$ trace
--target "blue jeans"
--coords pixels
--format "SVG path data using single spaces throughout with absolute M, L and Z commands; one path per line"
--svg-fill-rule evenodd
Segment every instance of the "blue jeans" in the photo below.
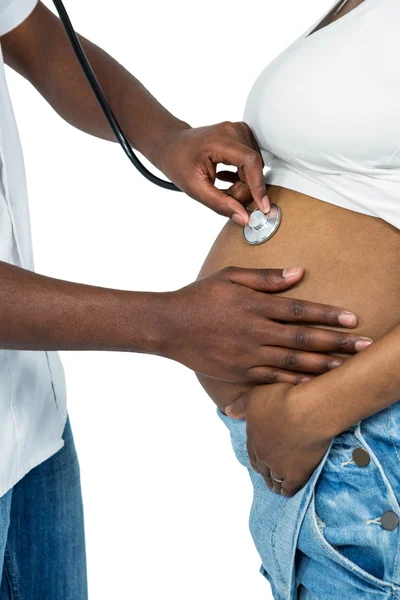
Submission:
M 0 600 L 88 600 L 83 510 L 80 480 L 80 470 L 69 419 L 67 416 L 63 437 L 65 444 L 59 451 L 29 472 L 12 488 L 0 498 L 0 573 L 2 573 L 0 591 Z
M 334 438 L 321 461 L 304 487 L 289 499 L 280 495 L 267 488 L 262 477 L 252 470 L 246 448 L 246 421 L 229 418 L 217 409 L 218 415 L 230 431 L 232 445 L 239 462 L 247 468 L 253 485 L 253 500 L 249 520 L 250 531 L 262 561 L 260 571 L 269 582 L 274 598 L 280 600 L 400 600 L 400 524 L 395 519 L 400 517 L 400 401 L 349 428 Z M 352 454 L 357 447 L 368 459 L 368 465 L 359 465 Z M 385 520 L 381 518 L 389 510 L 393 524 L 388 528 L 383 527 Z

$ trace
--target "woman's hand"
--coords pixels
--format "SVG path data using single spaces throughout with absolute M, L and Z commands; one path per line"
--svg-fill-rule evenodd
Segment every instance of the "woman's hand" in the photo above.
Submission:
M 318 418 L 318 411 L 312 411 L 312 404 L 305 395 L 304 388 L 308 389 L 307 384 L 293 385 L 285 383 L 255 387 L 225 410 L 226 414 L 234 418 L 246 418 L 247 430 L 247 449 L 253 469 L 262 475 L 268 487 L 278 493 L 291 497 L 305 485 L 320 462 L 329 446 L 332 438 L 327 435 L 322 418 Z M 272 478 L 283 479 L 282 483 L 277 482 Z
M 195 128 L 187 127 L 174 130 L 164 136 L 159 148 L 155 164 L 186 194 L 220 214 L 232 218 L 238 223 L 244 226 L 248 221 L 248 214 L 243 205 L 253 199 L 260 210 L 267 213 L 270 207 L 263 175 L 263 162 L 258 145 L 248 125 L 242 121 L 234 123 L 226 121 L 215 125 Z M 214 186 L 216 178 L 234 183 L 228 190 L 221 190 Z M 216 172 L 217 163 L 237 166 L 237 173 L 228 171 Z

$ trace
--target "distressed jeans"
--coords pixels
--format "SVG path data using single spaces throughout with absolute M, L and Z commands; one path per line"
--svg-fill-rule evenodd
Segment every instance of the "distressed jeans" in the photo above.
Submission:
M 262 477 L 252 470 L 246 448 L 246 421 L 232 419 L 217 409 L 217 414 L 229 430 L 234 451 L 240 463 L 247 468 L 253 488 L 253 499 L 249 520 L 250 531 L 262 562 L 259 570 L 269 582 L 275 600 L 392 600 L 400 598 L 400 401 L 349 428 L 334 438 L 321 461 L 304 487 L 290 498 L 279 495 L 267 488 Z

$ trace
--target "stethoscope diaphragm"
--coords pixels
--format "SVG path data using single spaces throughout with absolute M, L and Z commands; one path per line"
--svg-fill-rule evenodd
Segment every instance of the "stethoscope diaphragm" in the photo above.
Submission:
M 251 245 L 258 245 L 263 243 L 272 237 L 272 236 L 278 229 L 281 222 L 281 209 L 275 204 L 270 202 L 270 211 L 266 214 L 256 208 L 250 215 L 248 225 L 244 227 L 243 234 L 246 242 Z

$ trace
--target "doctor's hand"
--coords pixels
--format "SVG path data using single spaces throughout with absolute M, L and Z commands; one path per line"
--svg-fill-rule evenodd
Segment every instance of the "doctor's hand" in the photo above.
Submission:
M 257 386 L 230 406 L 230 410 L 224 410 L 231 418 L 246 418 L 247 450 L 253 469 L 263 477 L 267 487 L 280 494 L 291 497 L 305 485 L 320 462 L 329 446 L 331 439 L 327 434 L 327 427 L 310 400 L 308 391 L 311 384 L 301 384 L 297 386 L 285 383 L 271 385 Z M 283 481 L 280 483 L 275 481 L 273 477 Z
M 267 292 L 278 292 L 286 289 L 299 281 L 305 272 L 300 266 L 285 272 L 281 269 L 249 269 L 229 267 L 201 279 L 177 291 L 166 293 L 162 324 L 163 330 L 159 354 L 182 363 L 199 374 L 224 381 L 239 383 L 264 383 L 274 381 L 303 381 L 305 374 L 320 373 L 333 369 L 349 358 L 328 355 L 334 351 L 353 354 L 358 351 L 357 344 L 363 337 L 344 331 L 337 331 L 302 325 L 302 322 L 351 327 L 357 324 L 356 316 L 338 307 L 283 297 L 277 297 Z M 292 322 L 282 323 L 276 320 Z
M 253 198 L 258 208 L 264 212 L 268 212 L 270 207 L 263 175 L 263 162 L 259 147 L 249 126 L 243 122 L 226 122 L 204 127 L 179 129 L 165 135 L 158 151 L 158 160 L 154 163 L 174 183 L 186 194 L 220 214 L 232 218 L 238 223 L 244 226 L 248 221 L 248 214 L 243 205 L 249 203 Z M 229 189 L 223 191 L 214 186 L 216 178 L 233 183 Z M 216 171 L 218 163 L 237 166 L 237 173 L 230 171 Z

